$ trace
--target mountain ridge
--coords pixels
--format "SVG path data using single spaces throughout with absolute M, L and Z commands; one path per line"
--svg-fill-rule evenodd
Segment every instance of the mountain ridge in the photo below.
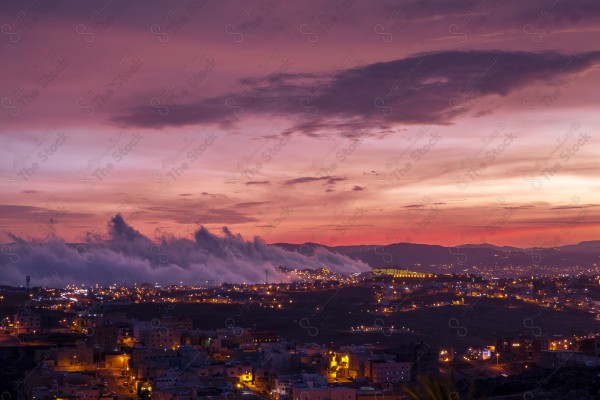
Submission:
M 413 270 L 419 272 L 446 273 L 480 273 L 502 276 L 519 276 L 531 273 L 540 274 L 562 274 L 567 269 L 574 274 L 600 274 L 600 239 L 553 247 L 527 247 L 499 246 L 488 243 L 451 246 L 401 242 L 382 245 L 328 246 L 312 243 L 293 244 L 289 243 L 272 243 L 271 245 L 311 255 L 317 247 L 324 247 L 330 251 L 340 253 L 356 260 L 362 261 L 372 268 L 394 267 Z

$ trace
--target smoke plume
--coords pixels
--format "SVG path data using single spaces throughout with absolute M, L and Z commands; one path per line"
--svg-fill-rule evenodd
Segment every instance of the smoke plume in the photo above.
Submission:
M 1 245 L 0 258 L 0 284 L 21 285 L 26 275 L 30 275 L 32 286 L 61 287 L 68 284 L 130 285 L 144 283 L 203 285 L 207 283 L 263 283 L 267 270 L 270 282 L 289 281 L 288 276 L 276 268 L 280 266 L 288 268 L 311 269 L 326 268 L 332 271 L 346 274 L 370 270 L 367 265 L 343 255 L 332 252 L 324 248 L 318 248 L 309 256 L 266 244 L 261 238 L 256 237 L 252 240 L 245 240 L 240 234 L 234 234 L 224 227 L 221 235 L 215 235 L 203 227 L 196 231 L 193 240 L 171 236 L 152 240 L 127 224 L 121 215 L 115 215 L 108 225 L 108 238 L 102 240 L 89 235 L 86 242 L 75 244 L 53 237 L 41 243 L 37 243 L 13 236 L 13 243 Z

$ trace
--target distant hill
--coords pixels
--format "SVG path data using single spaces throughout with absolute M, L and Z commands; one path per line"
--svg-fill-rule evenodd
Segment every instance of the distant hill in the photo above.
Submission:
M 561 251 L 570 252 L 578 252 L 594 254 L 600 254 L 600 239 L 595 241 L 586 241 L 573 245 L 567 245 L 560 247 Z
M 352 258 L 363 261 L 373 268 L 380 267 L 399 267 L 421 272 L 446 273 L 472 273 L 497 276 L 520 276 L 530 274 L 552 275 L 557 274 L 600 274 L 600 241 L 587 241 L 581 243 L 550 248 L 521 248 L 488 244 L 468 244 L 451 247 L 435 245 L 408 243 L 397 243 L 385 245 L 325 246 L 314 243 L 295 244 L 283 243 L 274 243 L 273 245 L 310 255 L 316 247 L 322 246 L 331 251 L 347 255 Z

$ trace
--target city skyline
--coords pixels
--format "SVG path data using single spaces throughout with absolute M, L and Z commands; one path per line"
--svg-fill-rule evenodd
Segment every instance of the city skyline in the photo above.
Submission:
M 0 1 L 0 400 L 279 400 L 600 399 L 600 92 L 600 0 L 174 0 L 27 0 Z

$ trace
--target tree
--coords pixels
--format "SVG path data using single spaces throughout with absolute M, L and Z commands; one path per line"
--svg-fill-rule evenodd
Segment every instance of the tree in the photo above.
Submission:
M 423 375 L 419 375 L 417 378 L 417 383 L 414 385 L 403 385 L 402 390 L 412 400 L 463 400 L 470 399 L 473 397 L 469 394 L 465 397 L 461 397 L 458 390 L 451 379 L 443 376 Z

